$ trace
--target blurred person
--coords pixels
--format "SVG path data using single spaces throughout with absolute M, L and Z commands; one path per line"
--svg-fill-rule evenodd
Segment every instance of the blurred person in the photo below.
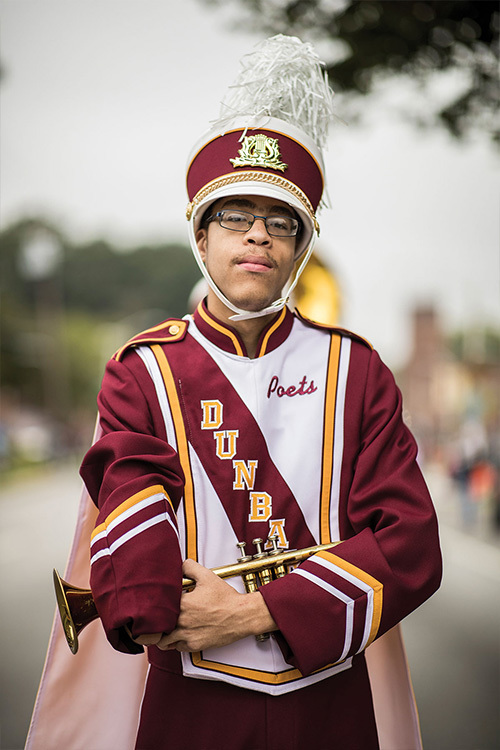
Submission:
M 487 453 L 487 441 L 486 432 L 481 421 L 475 417 L 469 417 L 462 424 L 455 444 L 451 466 L 451 476 L 456 485 L 460 507 L 462 523 L 465 529 L 473 530 L 476 526 L 478 514 L 478 506 L 482 499 L 482 494 L 478 491 L 482 473 L 482 469 Z
M 81 474 L 98 513 L 91 539 L 91 588 L 106 636 L 116 651 L 134 655 L 147 648 L 149 665 L 137 734 L 120 735 L 120 724 L 138 709 L 142 693 L 123 696 L 123 678 L 116 680 L 112 696 L 100 657 L 90 667 L 91 637 L 77 657 L 94 684 L 87 726 L 72 727 L 75 740 L 59 731 L 57 743 L 49 745 L 59 727 L 48 728 L 50 713 L 41 695 L 27 747 L 81 747 L 84 730 L 94 726 L 92 748 L 112 748 L 238 750 L 325 748 L 419 748 L 421 744 L 410 684 L 397 624 L 438 589 L 442 570 L 435 511 L 416 461 L 416 443 L 402 420 L 401 397 L 392 375 L 373 348 L 359 335 L 306 319 L 286 305 L 319 231 L 316 213 L 325 187 L 321 150 L 331 115 L 331 95 L 315 52 L 295 38 L 277 36 L 263 44 L 247 61 L 219 121 L 192 151 L 187 172 L 189 233 L 193 251 L 208 286 L 208 294 L 185 319 L 170 319 L 128 341 L 108 363 L 99 397 L 99 425 L 96 440 L 83 461 Z M 255 539 L 269 548 L 276 539 L 281 550 L 327 545 L 293 570 L 248 593 L 240 577 L 224 582 L 209 569 L 233 561 L 244 542 L 248 556 Z M 182 593 L 182 575 L 196 582 L 192 592 Z

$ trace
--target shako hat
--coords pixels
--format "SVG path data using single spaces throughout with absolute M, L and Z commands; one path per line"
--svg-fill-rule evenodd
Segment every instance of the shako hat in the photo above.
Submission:
M 319 228 L 316 214 L 324 192 L 325 182 L 322 152 L 333 115 L 333 95 L 320 61 L 312 46 L 295 37 L 278 35 L 266 40 L 241 60 L 242 70 L 222 104 L 219 118 L 195 145 L 188 159 L 187 176 L 188 204 L 186 214 L 189 224 L 190 243 L 199 266 L 208 283 L 224 303 L 237 314 L 232 319 L 242 319 L 269 314 L 283 308 L 293 287 L 269 307 L 257 312 L 244 311 L 234 306 L 214 283 L 201 259 L 196 241 L 196 235 L 206 209 L 219 198 L 240 195 L 266 196 L 285 202 L 293 208 L 301 220 L 301 229 L 297 239 L 295 259 L 304 258 L 294 280 L 294 286 L 311 253 Z

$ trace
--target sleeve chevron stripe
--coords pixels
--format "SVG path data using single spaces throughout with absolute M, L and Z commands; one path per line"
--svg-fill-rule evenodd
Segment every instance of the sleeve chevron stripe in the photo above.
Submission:
M 170 499 L 161 484 L 145 489 L 129 498 L 114 509 L 107 517 L 104 522 L 98 525 L 92 533 L 91 538 L 92 543 L 101 532 L 108 530 L 108 531 L 119 523 L 153 502 L 157 502 L 159 498 L 166 499 L 173 511 L 173 507 Z
M 346 613 L 345 638 L 343 651 L 338 661 L 341 662 L 346 659 L 352 644 L 353 631 L 354 609 L 355 603 L 353 599 L 319 577 L 308 571 L 298 568 L 291 572 L 302 576 L 340 600 L 346 605 Z
M 121 536 L 108 547 L 103 548 L 91 557 L 90 563 L 91 565 L 99 559 L 105 556 L 110 555 L 127 542 L 144 531 L 161 522 L 168 521 L 179 538 L 178 531 L 167 513 L 163 512 L 145 521 Z
M 330 552 L 326 551 L 319 553 L 311 559 L 317 562 L 321 560 L 332 565 L 337 574 L 352 582 L 362 590 L 370 594 L 373 601 L 373 606 L 371 618 L 371 624 L 368 634 L 366 630 L 360 650 L 366 648 L 375 638 L 379 629 L 382 612 L 383 596 L 383 584 L 368 573 L 340 557 Z M 367 625 L 370 622 L 367 611 Z
M 135 494 L 122 503 L 109 514 L 103 523 L 99 524 L 94 530 L 91 536 L 91 565 L 102 557 L 110 555 L 125 543 L 158 523 L 165 521 L 169 523 L 179 539 L 179 535 L 175 522 L 175 516 L 170 499 L 162 486 L 156 485 Z M 134 526 L 130 523 L 137 515 L 141 514 Z M 148 511 L 151 517 L 143 517 Z M 170 507 L 165 510 L 165 501 Z M 119 529 L 125 523 L 125 528 Z M 161 506 L 161 512 L 158 511 Z
M 312 556 L 305 565 L 297 568 L 293 571 L 330 594 L 345 605 L 345 638 L 342 653 L 337 661 L 341 661 L 354 653 L 361 653 L 375 638 L 379 629 L 382 611 L 383 586 L 377 579 L 351 563 L 328 551 L 324 551 Z

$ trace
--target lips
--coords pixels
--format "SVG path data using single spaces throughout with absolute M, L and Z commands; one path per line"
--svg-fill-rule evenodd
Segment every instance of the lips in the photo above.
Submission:
M 236 261 L 236 265 L 248 271 L 255 272 L 266 272 L 274 268 L 274 264 L 268 258 L 258 255 L 248 254 Z

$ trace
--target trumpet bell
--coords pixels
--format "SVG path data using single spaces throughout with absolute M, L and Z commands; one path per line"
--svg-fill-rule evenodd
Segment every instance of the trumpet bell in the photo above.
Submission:
M 70 649 L 73 654 L 76 654 L 78 650 L 78 635 L 85 626 L 98 617 L 97 611 L 90 590 L 78 588 L 65 581 L 59 576 L 58 572 L 54 568 L 53 573 L 54 585 L 57 603 L 64 633 Z

